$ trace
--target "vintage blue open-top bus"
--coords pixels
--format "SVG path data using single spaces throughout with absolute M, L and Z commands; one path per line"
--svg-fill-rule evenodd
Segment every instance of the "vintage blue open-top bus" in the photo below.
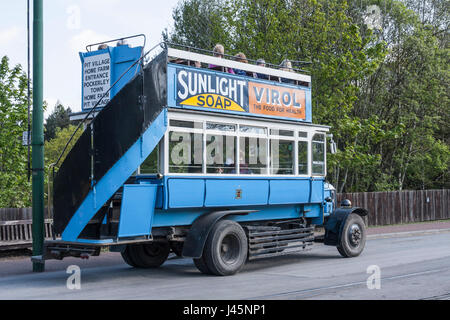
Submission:
M 67 256 L 86 257 L 99 254 L 102 246 L 121 253 L 126 263 L 137 268 L 159 267 L 172 252 L 182 257 L 190 257 L 201 272 L 218 275 L 230 275 L 239 271 L 247 260 L 276 256 L 304 250 L 316 241 L 335 246 L 343 257 L 359 256 L 365 245 L 365 226 L 361 217 L 367 214 L 366 210 L 348 205 L 336 209 L 335 189 L 325 181 L 327 142 L 329 127 L 312 124 L 311 77 L 293 70 L 282 70 L 212 56 L 209 52 L 184 49 L 166 43 L 159 47 L 160 51 L 121 89 L 87 126 L 54 176 L 54 232 L 61 237 L 45 243 L 46 253 L 41 259 L 61 259 Z M 318 235 L 313 232 L 317 226 L 323 226 L 326 234 Z M 239 75 L 227 72 L 232 69 L 244 71 Z

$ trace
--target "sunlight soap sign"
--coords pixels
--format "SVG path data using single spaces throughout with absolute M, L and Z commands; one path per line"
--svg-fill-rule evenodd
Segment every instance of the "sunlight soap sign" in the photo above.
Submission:
M 306 90 L 298 86 L 290 85 L 286 85 L 280 82 L 256 80 L 250 77 L 239 76 L 231 75 L 227 73 L 209 71 L 204 69 L 200 70 L 176 66 L 176 70 L 173 74 L 173 78 L 175 83 L 175 100 L 176 106 L 202 108 L 224 111 L 241 112 L 272 117 L 285 118 L 306 121 Z
M 84 57 L 83 66 L 83 90 L 82 95 L 83 99 L 82 108 L 84 110 L 93 108 L 101 98 L 101 101 L 97 107 L 97 108 L 101 108 L 107 105 L 110 100 L 110 93 L 104 96 L 110 87 L 111 77 L 111 59 L 109 53 L 100 54 Z

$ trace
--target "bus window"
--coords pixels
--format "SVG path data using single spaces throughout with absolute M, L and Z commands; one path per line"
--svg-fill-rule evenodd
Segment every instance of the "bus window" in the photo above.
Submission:
M 292 137 L 294 136 L 294 132 L 289 130 L 285 130 L 271 129 L 270 132 L 271 135 L 283 136 Z
M 170 120 L 170 126 L 174 127 L 187 128 L 199 129 L 203 129 L 203 124 L 200 122 L 189 121 L 181 120 L 177 120 L 174 119 Z
M 262 127 L 249 126 L 245 125 L 240 125 L 240 132 L 243 133 L 253 134 L 266 135 L 267 133 L 267 129 Z
M 236 125 L 229 124 L 215 123 L 207 122 L 206 125 L 206 129 L 209 130 L 213 130 L 231 132 L 235 132 L 236 130 Z
M 246 137 L 240 136 L 240 174 L 267 174 L 267 138 L 263 137 Z
M 158 167 L 158 165 L 159 145 L 158 145 L 141 165 L 140 168 L 140 174 L 155 174 L 159 172 Z
M 202 173 L 203 153 L 203 135 L 199 133 L 170 131 L 169 136 L 169 173 Z
M 236 137 L 234 136 L 215 134 L 207 134 L 206 139 L 206 172 L 210 174 L 236 174 Z
M 298 144 L 298 174 L 301 175 L 307 175 L 308 173 L 308 142 L 306 141 L 299 141 Z
M 313 136 L 312 147 L 312 156 L 313 160 L 312 169 L 312 174 L 315 175 L 325 175 L 325 136 L 322 134 L 316 134 Z
M 294 141 L 286 140 L 270 139 L 270 156 L 271 170 L 271 174 L 278 175 L 294 175 Z

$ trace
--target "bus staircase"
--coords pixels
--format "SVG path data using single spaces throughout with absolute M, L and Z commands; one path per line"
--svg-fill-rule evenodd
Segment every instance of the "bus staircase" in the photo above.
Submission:
M 61 234 L 61 239 L 55 242 L 82 243 L 88 245 L 101 244 L 100 238 L 114 233 L 110 230 L 104 230 L 104 221 L 116 209 L 112 204 L 120 204 L 120 195 L 123 190 L 133 174 L 157 145 L 166 131 L 165 107 L 167 99 L 166 54 L 162 52 L 146 65 L 141 67 L 140 71 L 128 84 L 123 87 L 86 127 L 84 131 L 64 160 L 57 172 L 53 174 L 53 234 Z M 136 62 L 142 62 L 144 57 L 154 48 Z M 46 242 L 47 247 L 52 246 Z M 123 236 L 128 235 L 124 231 Z

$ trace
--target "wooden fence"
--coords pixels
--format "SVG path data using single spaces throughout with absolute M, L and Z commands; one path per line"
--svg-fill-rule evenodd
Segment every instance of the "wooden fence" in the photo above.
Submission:
M 32 220 L 32 208 L 0 208 L 0 221 L 9 221 L 28 220 Z M 51 217 L 51 211 L 49 216 L 47 208 L 45 208 L 44 213 L 45 219 L 50 219 Z
M 406 191 L 388 192 L 358 193 L 338 194 L 338 204 L 346 198 L 352 201 L 352 205 L 365 208 L 369 211 L 369 215 L 365 219 L 367 225 L 372 226 L 397 224 L 438 220 L 445 219 L 450 219 L 449 200 L 450 190 L 446 189 L 444 190 Z M 31 208 L 8 209 L 0 208 L 0 249 L 16 245 L 31 246 L 31 225 L 32 213 Z M 51 237 L 51 212 L 45 211 L 45 222 L 46 238 Z
M 0 250 L 6 250 L 24 248 L 30 248 L 32 244 L 32 208 L 0 208 Z M 49 215 L 47 208 L 46 207 L 44 212 L 45 218 L 44 224 L 45 238 L 47 239 L 52 239 L 52 220 Z
M 31 247 L 32 241 L 32 220 L 19 220 L 17 221 L 0 221 L 0 250 L 17 249 L 22 248 L 26 248 Z M 44 224 L 45 239 L 52 239 L 53 235 L 52 230 L 52 219 L 45 219 Z
M 450 219 L 450 202 L 449 200 L 450 192 L 449 188 L 442 190 L 429 190 L 407 191 L 357 193 L 338 194 L 338 205 L 342 199 L 349 199 L 353 206 L 366 208 L 369 212 L 366 222 L 369 226 L 374 226 L 398 224 L 439 220 L 446 219 Z

